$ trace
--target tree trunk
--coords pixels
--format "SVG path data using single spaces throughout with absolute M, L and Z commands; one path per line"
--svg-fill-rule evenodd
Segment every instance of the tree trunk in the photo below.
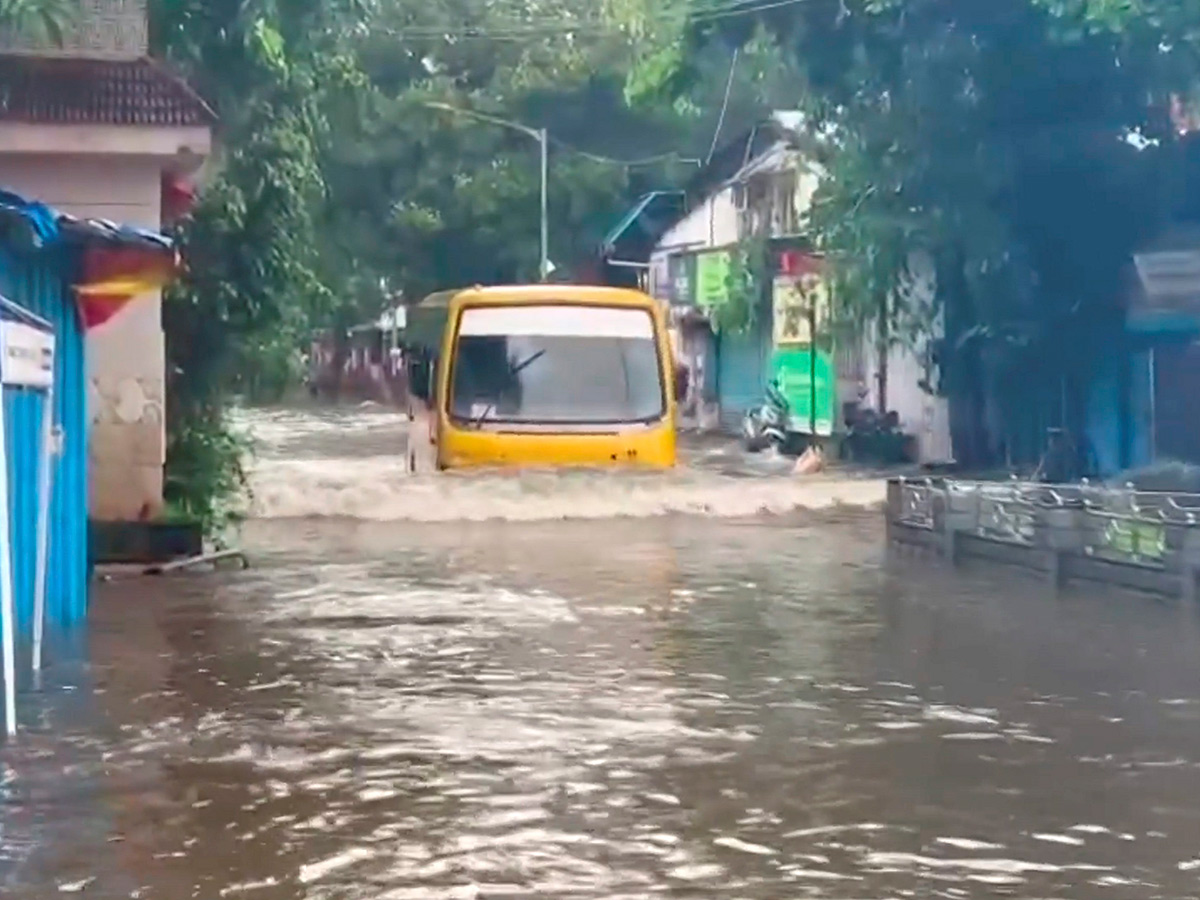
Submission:
M 889 296 L 885 294 L 879 298 L 878 311 L 877 338 L 878 368 L 878 382 L 877 411 L 881 418 L 887 415 L 888 409 L 888 391 L 890 331 L 890 319 Z
M 977 317 L 963 272 L 964 258 L 960 248 L 952 247 L 938 259 L 937 288 L 945 315 L 945 334 L 942 357 L 943 374 L 949 406 L 952 449 L 956 461 L 962 468 L 977 469 L 988 465 L 987 432 L 985 421 L 986 392 L 984 384 L 983 364 L 978 339 L 964 338 L 977 323 Z

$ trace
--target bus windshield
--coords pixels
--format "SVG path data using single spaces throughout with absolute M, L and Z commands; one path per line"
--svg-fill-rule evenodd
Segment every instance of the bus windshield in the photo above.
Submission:
M 665 414 L 665 395 L 652 317 L 646 309 L 546 304 L 465 308 L 461 315 L 452 365 L 449 413 L 455 420 L 481 425 L 487 422 L 588 425 L 656 421 Z

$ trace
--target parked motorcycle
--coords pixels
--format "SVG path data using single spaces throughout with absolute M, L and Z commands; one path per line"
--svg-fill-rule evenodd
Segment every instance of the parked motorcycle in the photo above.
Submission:
M 845 419 L 846 430 L 839 446 L 839 457 L 846 461 L 886 465 L 895 465 L 907 461 L 910 440 L 902 431 L 897 413 L 893 411 L 881 414 L 871 407 L 855 404 L 846 410 Z
M 790 405 L 782 393 L 776 380 L 772 380 L 767 385 L 765 399 L 763 403 L 748 410 L 743 417 L 742 432 L 745 448 L 750 452 L 758 452 L 773 446 L 782 453 L 789 443 Z

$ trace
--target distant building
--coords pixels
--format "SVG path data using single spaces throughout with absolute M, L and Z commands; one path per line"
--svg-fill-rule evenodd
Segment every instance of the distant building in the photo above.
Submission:
M 829 435 L 843 429 L 847 413 L 857 405 L 896 412 L 902 429 L 914 438 L 920 461 L 944 461 L 951 458 L 947 401 L 928 389 L 936 382 L 929 347 L 894 347 L 880 355 L 869 336 L 850 342 L 824 343 L 819 330 L 815 353 L 806 310 L 810 305 L 828 310 L 822 260 L 810 250 L 803 223 L 819 181 L 819 170 L 799 148 L 798 132 L 803 123 L 798 113 L 782 111 L 724 145 L 680 195 L 647 195 L 610 234 L 604 246 L 610 258 L 633 257 L 630 262 L 645 262 L 644 288 L 663 301 L 670 313 L 676 358 L 688 371 L 688 390 L 682 409 L 684 426 L 736 429 L 746 410 L 762 400 L 768 380 L 777 379 L 791 404 L 795 431 Z M 712 325 L 712 311 L 728 300 L 728 279 L 738 248 L 749 239 L 765 240 L 771 273 L 752 327 L 742 331 L 720 331 Z M 932 275 L 915 279 L 909 289 L 933 297 Z
M 381 313 L 378 319 L 352 327 L 341 339 L 330 330 L 324 330 L 314 335 L 309 352 L 309 383 L 312 395 L 331 399 L 353 398 L 398 403 L 404 401 L 405 361 L 404 334 L 407 323 L 407 308 L 401 303 Z

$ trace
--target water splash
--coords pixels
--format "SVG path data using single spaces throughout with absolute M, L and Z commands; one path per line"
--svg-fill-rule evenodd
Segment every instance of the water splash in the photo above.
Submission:
M 824 510 L 840 506 L 863 508 L 883 503 L 886 487 L 881 479 L 790 475 L 790 461 L 767 455 L 747 458 L 729 446 L 685 448 L 680 467 L 668 473 L 591 471 L 410 474 L 406 464 L 409 423 L 405 415 L 375 407 L 314 413 L 245 411 L 240 420 L 254 436 L 260 449 L 250 473 L 257 519 L 340 518 L 373 521 L 453 522 L 458 521 L 641 518 L 677 514 L 734 518 L 790 512 L 797 509 Z

